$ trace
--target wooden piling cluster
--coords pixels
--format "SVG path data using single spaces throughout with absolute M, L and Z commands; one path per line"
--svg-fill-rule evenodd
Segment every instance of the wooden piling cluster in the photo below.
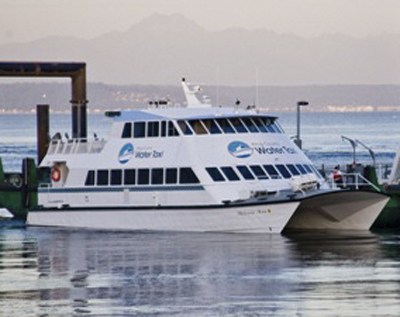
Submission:
M 66 77 L 71 78 L 71 97 L 70 101 L 71 105 L 72 133 L 73 138 L 87 138 L 87 108 L 86 87 L 86 63 L 72 62 L 0 62 L 0 77 Z M 36 168 L 34 159 L 30 158 L 23 159 L 21 173 L 4 173 L 1 157 L 0 160 L 0 207 L 5 207 L 18 218 L 26 218 L 28 210 L 37 206 L 37 196 L 38 180 L 43 179 L 47 177 L 46 172 Z M 50 140 L 49 131 L 49 105 L 37 105 L 37 160 L 38 166 L 46 154 Z

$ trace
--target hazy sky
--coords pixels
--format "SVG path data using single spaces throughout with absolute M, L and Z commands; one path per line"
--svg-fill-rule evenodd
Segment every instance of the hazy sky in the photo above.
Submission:
M 249 29 L 264 28 L 281 33 L 292 33 L 306 37 L 311 37 L 326 33 L 341 33 L 358 37 L 362 37 L 384 33 L 395 33 L 400 34 L 400 0 L 0 0 L 0 44 L 14 42 L 29 41 L 52 35 L 71 36 L 85 38 L 91 38 L 112 31 L 123 31 L 150 15 L 154 13 L 168 14 L 179 13 L 195 21 L 201 26 L 209 30 L 218 30 L 230 27 L 244 27 Z

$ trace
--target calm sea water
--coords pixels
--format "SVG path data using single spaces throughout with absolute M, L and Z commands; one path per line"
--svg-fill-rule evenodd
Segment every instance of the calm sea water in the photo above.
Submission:
M 400 316 L 400 232 L 339 232 L 295 233 L 278 235 L 115 232 L 28 227 L 18 221 L 0 221 L 0 316 L 241 316 Z M 302 118 L 302 137 L 305 150 L 316 164 L 352 161 L 351 145 L 341 140 L 340 135 L 359 139 L 375 151 L 379 162 L 390 163 L 399 146 L 400 126 L 398 113 L 326 114 L 303 113 Z M 35 121 L 34 115 L 0 115 L 0 155 L 7 170 L 19 171 L 22 157 L 36 156 Z M 96 133 L 102 138 L 109 130 L 109 121 L 101 115 L 90 115 L 88 134 Z M 52 115 L 51 134 L 59 131 L 70 133 L 70 117 L 66 115 Z M 279 114 L 281 124 L 290 136 L 296 133 L 295 114 Z M 357 160 L 369 163 L 370 159 L 368 151 L 358 148 Z
M 194 316 L 400 316 L 400 234 L 393 232 L 388 233 L 352 232 L 279 235 L 112 232 L 83 230 L 70 230 L 35 228 L 25 228 L 22 223 L 6 222 L 0 228 L 0 316 Z

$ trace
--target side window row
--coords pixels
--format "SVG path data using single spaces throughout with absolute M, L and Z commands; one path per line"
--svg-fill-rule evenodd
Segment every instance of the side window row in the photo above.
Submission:
M 228 118 L 184 120 L 178 120 L 177 123 L 179 129 L 183 135 L 221 134 L 248 133 L 282 133 L 282 130 L 279 125 L 275 122 L 275 118 L 263 117 L 253 116 L 255 117 L 242 117 Z M 178 130 L 173 121 L 139 121 L 135 122 L 126 122 L 123 128 L 121 138 L 165 137 L 178 136 L 179 134 Z
M 255 116 L 253 117 L 242 117 L 226 118 L 185 120 L 178 120 L 178 126 L 184 135 L 190 135 L 197 134 L 195 135 L 208 134 L 215 134 L 252 133 L 281 133 L 283 132 L 279 125 L 275 122 L 275 118 Z
M 174 125 L 172 121 L 140 121 L 136 122 L 126 122 L 124 125 L 121 138 L 135 138 L 156 137 L 177 136 L 179 135 L 178 131 Z
M 313 173 L 320 177 L 319 173 L 313 165 L 301 164 L 278 164 L 274 165 L 249 165 L 251 166 L 239 165 L 235 167 L 244 180 L 252 180 L 279 179 L 283 178 L 287 179 L 293 176 L 309 174 Z M 216 182 L 229 181 L 239 181 L 240 177 L 233 167 L 226 166 L 224 167 L 207 167 L 206 170 L 212 180 Z
M 195 184 L 199 183 L 199 180 L 191 168 L 185 167 L 180 168 L 158 168 L 148 169 L 144 168 L 132 169 L 114 169 L 108 170 L 104 169 L 100 170 L 89 170 L 86 177 L 85 186 L 105 186 L 112 185 L 110 186 L 131 185 L 142 185 L 185 184 Z

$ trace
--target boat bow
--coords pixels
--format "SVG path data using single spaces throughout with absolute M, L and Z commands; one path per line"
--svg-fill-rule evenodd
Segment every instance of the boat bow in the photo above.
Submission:
M 347 230 L 369 230 L 376 219 L 379 215 L 389 199 L 388 195 L 377 192 L 356 190 L 341 190 L 321 193 L 303 198 L 298 208 L 288 223 L 285 229 L 324 229 Z

